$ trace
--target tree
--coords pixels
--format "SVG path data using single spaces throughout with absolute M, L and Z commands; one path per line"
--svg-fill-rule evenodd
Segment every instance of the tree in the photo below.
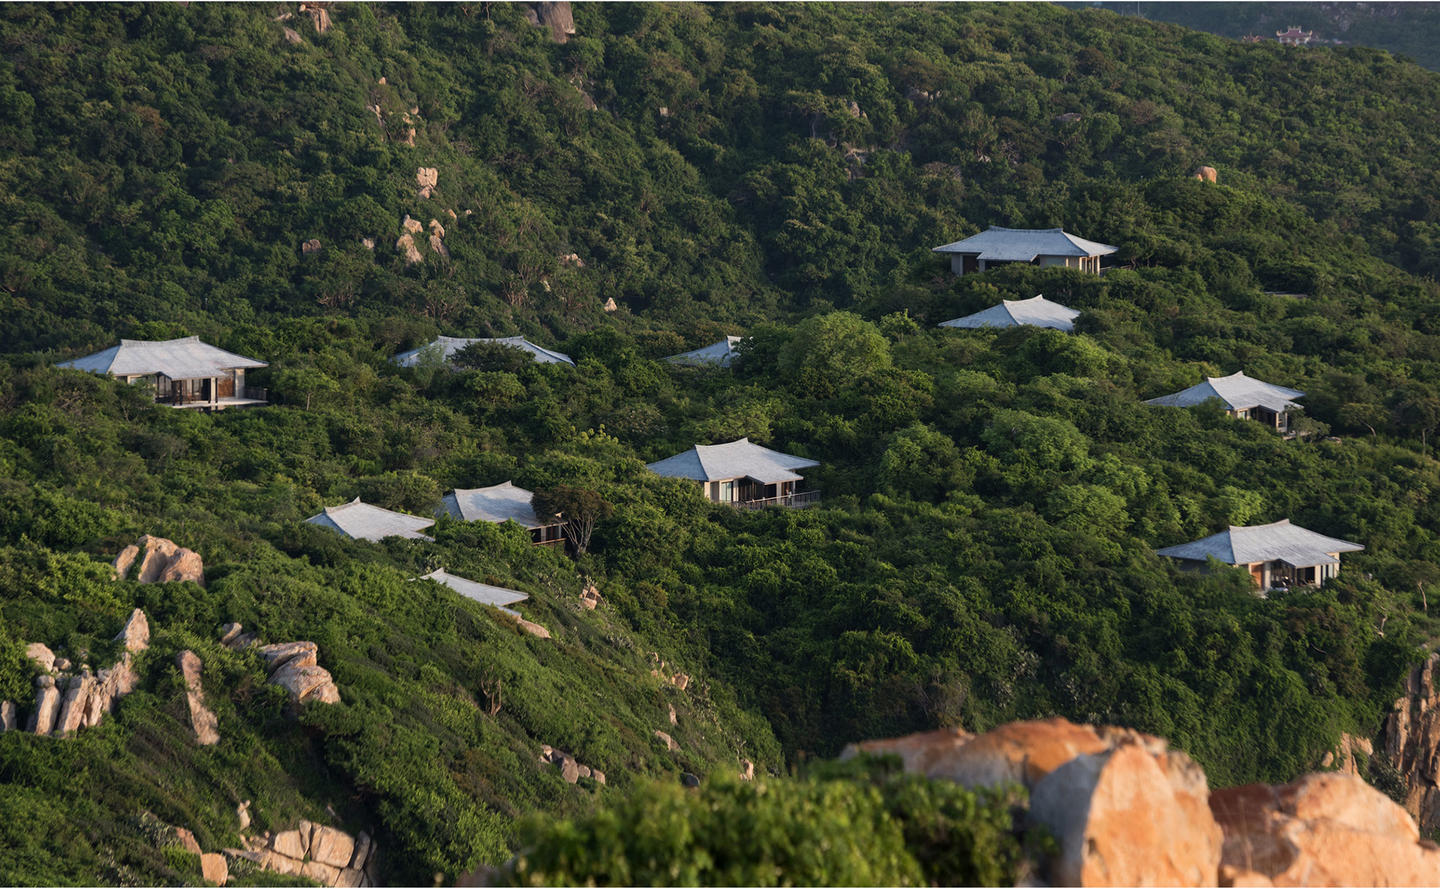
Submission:
M 609 517 L 614 511 L 613 505 L 595 491 L 567 485 L 559 485 L 551 489 L 536 491 L 531 504 L 539 518 L 554 517 L 564 520 L 564 533 L 578 556 L 586 552 L 596 524 L 600 519 Z

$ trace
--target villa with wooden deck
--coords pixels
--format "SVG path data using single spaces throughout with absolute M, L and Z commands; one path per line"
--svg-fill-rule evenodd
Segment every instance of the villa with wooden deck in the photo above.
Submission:
M 198 335 L 166 341 L 121 340 L 120 344 L 87 356 L 60 363 L 56 366 L 104 374 L 132 383 L 147 383 L 153 386 L 155 402 L 175 407 L 214 411 L 230 407 L 263 405 L 267 403 L 266 389 L 245 385 L 245 370 L 267 367 L 265 362 L 238 355 L 201 342 Z
M 1118 247 L 1087 240 L 1067 233 L 1060 228 L 1031 230 L 991 226 L 986 231 L 959 241 L 933 248 L 932 252 L 950 256 L 952 272 L 957 275 L 983 272 L 1005 264 L 1020 263 L 1048 267 L 1065 267 L 1095 274 L 1100 274 L 1100 257 L 1117 253 Z
M 513 485 L 511 480 L 501 484 L 479 489 L 455 489 L 443 497 L 443 509 L 447 514 L 464 521 L 483 521 L 497 523 L 512 521 L 528 530 L 535 545 L 564 544 L 564 523 L 563 517 L 555 516 L 542 519 L 533 508 L 533 492 Z
M 1321 586 L 1325 581 L 1338 575 L 1340 566 L 1340 553 L 1364 550 L 1364 545 L 1323 535 L 1295 525 L 1286 519 L 1269 524 L 1254 526 L 1231 526 L 1227 530 L 1196 541 L 1158 550 L 1159 555 L 1181 560 L 1187 567 L 1202 569 L 1212 560 L 1235 567 L 1245 567 L 1249 572 L 1258 590 L 1283 589 L 1296 586 Z
M 1188 407 L 1198 405 L 1213 399 L 1218 400 L 1231 417 L 1258 421 L 1280 432 L 1289 430 L 1289 410 L 1298 407 L 1295 400 L 1304 396 L 1304 392 L 1264 382 L 1247 376 L 1241 371 L 1229 376 L 1217 378 L 1207 378 L 1201 383 L 1176 393 L 1147 400 L 1146 404 L 1177 407 Z
M 727 504 L 742 508 L 757 508 L 769 506 L 799 507 L 812 505 L 820 500 L 818 492 L 796 490 L 803 477 L 793 470 L 819 466 L 818 461 L 783 453 L 752 443 L 746 437 L 732 442 L 715 445 L 696 445 L 692 449 L 657 462 L 648 464 L 647 468 L 661 476 L 689 479 L 700 483 L 704 496 L 713 502 Z
M 415 539 L 432 540 L 420 532 L 434 525 L 435 520 L 389 510 L 363 502 L 357 497 L 354 501 L 333 507 L 326 507 L 321 513 L 306 519 L 307 523 L 325 527 L 350 538 L 376 542 L 394 536 Z

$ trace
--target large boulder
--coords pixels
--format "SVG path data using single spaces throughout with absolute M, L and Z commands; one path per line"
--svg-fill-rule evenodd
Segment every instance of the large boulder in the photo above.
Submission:
M 1030 819 L 1045 826 L 1060 842 L 1060 853 L 1051 863 L 1051 882 L 1057 885 L 1088 886 L 1123 886 L 1146 885 L 1202 886 L 1216 885 L 1223 836 L 1210 811 L 1203 782 L 1198 788 L 1182 772 L 1173 776 L 1140 744 L 1126 743 L 1106 752 L 1079 755 L 1049 772 L 1035 786 L 1031 796 Z
M 228 866 L 225 856 L 219 853 L 201 853 L 200 858 L 202 877 L 206 882 L 219 886 L 225 886 L 228 880 Z
M 25 652 L 27 658 L 35 663 L 45 672 L 53 672 L 56 657 L 52 651 L 42 643 L 35 642 L 26 645 Z
M 114 572 L 115 579 L 124 580 L 133 566 L 139 554 L 140 548 L 133 543 L 123 548 L 117 556 L 112 565 Z
M 553 41 L 562 44 L 567 43 L 570 36 L 576 33 L 570 2 L 537 2 L 532 5 L 534 18 L 532 20 L 534 24 L 549 27 Z
M 313 700 L 325 703 L 338 703 L 340 699 L 338 690 L 328 670 L 315 665 L 297 665 L 292 661 L 284 664 L 272 674 L 269 681 L 286 689 L 296 702 L 305 703 Z
M 1400 772 L 1406 791 L 1405 808 L 1417 821 L 1421 830 L 1430 832 L 1440 828 L 1440 694 L 1436 691 L 1433 680 L 1436 665 L 1440 660 L 1440 653 L 1432 654 L 1409 674 L 1405 694 L 1395 702 L 1384 724 L 1378 753 Z
M 63 736 L 78 729 L 84 725 L 87 706 L 96 686 L 95 678 L 87 673 L 69 678 L 53 731 L 56 736 Z
M 259 652 L 266 665 L 267 670 L 272 672 L 284 665 L 292 665 L 297 667 L 314 666 L 318 664 L 318 646 L 313 641 L 297 641 L 285 643 L 278 643 L 261 646 Z
M 15 730 L 18 726 L 17 709 L 13 701 L 0 701 L 0 732 L 6 732 Z
M 141 583 L 192 581 L 204 587 L 203 561 L 200 556 L 192 550 L 179 546 L 169 539 L 144 534 L 138 541 L 144 552 L 137 579 Z
M 1211 797 L 1211 809 L 1225 833 L 1222 866 L 1231 874 L 1246 874 L 1254 885 L 1259 877 L 1278 885 L 1335 886 L 1440 885 L 1440 848 L 1419 838 L 1419 830 L 1405 810 L 1357 777 L 1337 772 L 1309 774 L 1282 786 L 1250 785 L 1217 791 Z
M 177 657 L 177 663 L 181 670 L 186 689 L 187 702 L 193 729 L 197 743 L 203 746 L 213 745 L 219 741 L 217 716 L 205 706 L 201 678 L 202 662 L 194 652 L 185 649 Z
M 356 848 L 355 840 L 348 834 L 335 828 L 315 824 L 312 830 L 309 853 L 312 860 L 337 868 L 344 868 L 350 864 Z
M 967 787 L 993 787 L 1012 782 L 1030 788 L 1052 771 L 1080 755 L 1100 753 L 1112 747 L 1093 727 L 1073 723 L 1058 717 L 1047 720 L 1008 723 L 976 737 L 956 727 L 891 739 L 865 742 L 847 747 L 841 758 L 848 758 L 860 753 L 900 755 L 907 772 L 952 780 Z

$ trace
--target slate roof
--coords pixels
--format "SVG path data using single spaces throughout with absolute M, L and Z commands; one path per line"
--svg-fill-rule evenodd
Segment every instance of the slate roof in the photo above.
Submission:
M 326 507 L 323 512 L 304 520 L 308 523 L 330 528 L 352 538 L 376 542 L 390 536 L 396 536 L 418 539 L 431 539 L 419 532 L 433 525 L 435 520 L 392 511 L 362 502 L 358 497 L 351 502 L 333 507 Z
M 739 336 L 727 336 L 726 338 L 713 344 L 694 350 L 667 357 L 665 360 L 672 363 L 691 365 L 713 364 L 723 368 L 729 367 L 735 356 L 735 345 L 743 338 Z
M 522 592 L 472 581 L 449 573 L 440 568 L 422 577 L 445 585 L 461 595 L 483 604 L 495 607 L 518 617 L 519 613 L 505 606 L 511 605 L 527 600 L 530 596 Z
M 1082 313 L 1048 300 L 1041 295 L 1024 300 L 1002 300 L 1001 304 L 964 317 L 942 322 L 939 326 L 957 328 L 1010 327 L 1023 325 L 1045 327 L 1069 332 L 1073 330 L 1073 321 Z
M 934 248 L 932 252 L 947 254 L 977 254 L 977 258 L 989 261 L 1010 261 L 1029 262 L 1040 256 L 1090 257 L 1108 255 L 1117 252 L 1117 247 L 1087 240 L 1067 233 L 1059 228 L 1031 230 L 991 226 L 985 231 L 965 239 Z
M 449 361 L 456 352 L 474 343 L 490 343 L 518 348 L 531 353 L 536 363 L 562 363 L 574 366 L 574 362 L 568 355 L 538 346 L 519 336 L 495 338 L 470 338 L 439 336 L 434 342 L 426 346 L 397 355 L 394 360 L 402 366 L 415 366 L 420 360 L 422 352 L 439 347 L 443 360 Z
M 535 529 L 560 523 L 556 520 L 541 521 L 535 512 L 532 504 L 533 492 L 513 485 L 511 480 L 498 485 L 477 489 L 455 489 L 444 497 L 444 507 L 450 515 L 465 521 L 483 521 L 499 523 L 513 521 L 528 529 Z
M 267 363 L 239 355 L 202 342 L 197 335 L 165 341 L 143 341 L 122 339 L 118 345 L 84 357 L 62 362 L 56 366 L 121 376 L 134 376 L 160 373 L 174 380 L 208 378 L 226 375 L 230 370 L 267 367 Z
M 729 443 L 714 445 L 696 445 L 692 449 L 657 462 L 647 464 L 647 468 L 661 476 L 683 478 L 701 481 L 721 481 L 739 478 L 751 478 L 758 482 L 765 484 L 800 480 L 804 478 L 791 470 L 819 466 L 818 461 L 786 454 L 752 443 L 746 437 Z
M 1287 518 L 1270 524 L 1253 526 L 1231 526 L 1227 530 L 1196 541 L 1157 550 L 1158 555 L 1194 561 L 1204 561 L 1211 557 L 1227 564 L 1238 565 L 1279 560 L 1295 567 L 1306 567 L 1339 562 L 1328 553 L 1363 551 L 1363 545 L 1323 535 L 1291 524 Z
M 1231 410 L 1249 409 L 1259 406 L 1279 413 L 1296 406 L 1294 399 L 1305 396 L 1301 391 L 1275 385 L 1248 377 L 1242 371 L 1225 377 L 1208 378 L 1203 382 L 1176 393 L 1147 400 L 1147 404 L 1164 406 L 1185 407 L 1197 405 L 1217 397 Z

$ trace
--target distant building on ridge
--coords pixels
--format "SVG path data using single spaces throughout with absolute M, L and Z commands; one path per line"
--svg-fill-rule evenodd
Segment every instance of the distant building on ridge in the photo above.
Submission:
M 983 272 L 1003 264 L 1018 263 L 1032 264 L 1044 267 L 1067 267 L 1098 274 L 1100 270 L 1100 257 L 1115 253 L 1119 248 L 1070 235 L 1059 228 L 1032 230 L 991 226 L 986 231 L 959 241 L 933 248 L 932 252 L 949 255 L 951 259 L 951 269 L 957 275 Z
M 1300 46 L 1310 43 L 1314 35 L 1314 31 L 1302 31 L 1299 26 L 1291 25 L 1284 31 L 1276 31 L 1276 40 L 1283 45 L 1294 46 Z

